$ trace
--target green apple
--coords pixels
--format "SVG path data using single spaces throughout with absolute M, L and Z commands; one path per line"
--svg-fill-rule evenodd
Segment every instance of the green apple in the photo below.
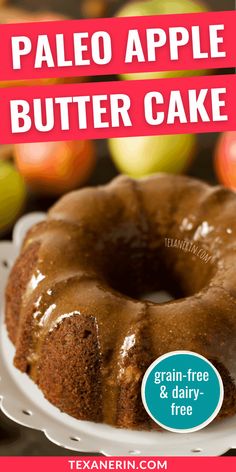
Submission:
M 114 162 L 119 171 L 132 177 L 138 178 L 158 172 L 176 173 L 181 173 L 185 171 L 194 157 L 196 148 L 196 135 L 191 134 L 183 135 L 165 135 L 141 137 L 116 138 L 110 139 L 108 143 L 111 155 Z
M 22 177 L 11 163 L 6 161 L 0 161 L 0 233 L 2 233 L 11 227 L 19 215 L 22 210 L 25 201 L 26 195 L 26 189 L 25 184 Z
M 168 14 L 197 13 L 207 12 L 207 7 L 202 2 L 193 0 L 149 0 L 145 1 L 140 1 L 130 2 L 118 11 L 117 16 L 121 17 L 136 16 L 144 16 Z M 144 79 L 165 78 L 194 76 L 199 75 L 205 75 L 208 71 L 200 70 L 193 71 L 165 71 L 146 73 L 142 73 L 122 74 L 121 77 L 123 80 Z
M 127 3 L 118 11 L 117 16 L 143 16 L 165 14 L 197 13 L 206 12 L 207 8 L 203 2 L 196 0 L 148 0 L 144 1 L 131 1 Z

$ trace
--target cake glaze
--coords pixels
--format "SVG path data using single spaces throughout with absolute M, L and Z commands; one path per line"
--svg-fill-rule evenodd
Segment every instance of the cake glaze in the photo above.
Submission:
M 106 423 L 120 427 L 138 429 L 153 429 L 155 425 L 143 408 L 140 393 L 142 377 L 151 363 L 162 354 L 176 350 L 192 350 L 208 358 L 219 369 L 224 385 L 225 395 L 222 409 L 218 417 L 230 416 L 236 412 L 236 194 L 222 187 L 211 187 L 204 183 L 187 177 L 160 174 L 137 181 L 121 176 L 105 186 L 84 189 L 70 193 L 59 200 L 49 212 L 45 221 L 34 226 L 27 234 L 19 256 L 11 272 L 6 291 L 6 322 L 10 338 L 16 347 L 14 363 L 17 368 L 26 373 L 36 382 L 47 399 L 61 410 L 79 419 Z M 196 254 L 165 246 L 165 238 L 190 241 L 211 255 L 207 264 Z M 145 292 L 166 289 L 177 299 L 159 305 L 145 299 Z

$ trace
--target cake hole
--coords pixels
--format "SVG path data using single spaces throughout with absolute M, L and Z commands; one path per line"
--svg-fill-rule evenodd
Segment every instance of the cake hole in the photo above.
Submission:
M 190 451 L 193 453 L 200 453 L 204 451 L 200 448 L 195 448 Z
M 32 416 L 32 412 L 28 410 L 24 410 L 26 409 L 22 410 L 22 413 L 27 416 Z
M 137 450 L 130 450 L 128 453 L 128 454 L 133 455 L 137 455 L 141 453 L 141 451 Z
M 127 233 L 127 226 L 119 228 L 119 222 L 116 229 L 117 235 L 112 242 L 110 247 L 107 243 L 103 262 L 101 268 L 101 274 L 106 284 L 114 290 L 130 298 L 157 304 L 164 304 L 184 298 L 190 297 L 197 293 L 210 282 L 217 269 L 216 264 L 208 263 L 200 257 L 193 257 L 193 251 L 202 249 L 202 253 L 211 255 L 207 247 L 203 249 L 200 244 L 194 244 L 194 240 L 189 242 L 185 249 L 181 247 L 186 243 L 184 239 L 176 240 L 180 242 L 180 247 L 169 247 L 166 242 L 171 235 L 160 237 L 159 243 L 154 245 L 151 241 L 144 242 L 139 240 L 139 236 L 134 233 L 134 228 Z
M 82 440 L 81 439 L 77 437 L 70 437 L 69 439 L 74 442 L 78 442 Z

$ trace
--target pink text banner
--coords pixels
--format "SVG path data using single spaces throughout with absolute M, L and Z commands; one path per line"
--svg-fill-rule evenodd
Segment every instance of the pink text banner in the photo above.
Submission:
M 114 82 L 107 82 L 11 88 L 0 91 L 0 113 L 4 118 L 0 120 L 0 143 L 36 142 L 87 139 L 96 139 L 118 137 L 217 132 L 236 129 L 236 75 L 220 75 L 216 76 L 170 79 L 162 79 Z
M 206 472 L 212 471 L 217 472 L 227 471 L 228 472 L 235 472 L 236 461 L 236 457 L 166 457 L 104 457 L 88 456 L 84 457 L 4 457 L 0 458 L 0 467 L 2 471 L 13 472 L 17 471 L 20 472 L 40 472 L 43 470 L 51 471 L 56 470 L 57 472 L 86 471 L 120 471 L 126 472 L 134 470 L 138 472 L 163 471 L 168 470 L 168 472 L 197 472 L 201 471 Z
M 74 20 L 0 25 L 0 81 L 47 78 L 77 77 L 100 75 L 108 75 L 124 73 L 137 73 L 178 70 L 194 70 L 236 67 L 236 38 L 235 33 L 236 11 L 217 12 L 153 16 L 143 17 L 112 18 L 89 20 Z

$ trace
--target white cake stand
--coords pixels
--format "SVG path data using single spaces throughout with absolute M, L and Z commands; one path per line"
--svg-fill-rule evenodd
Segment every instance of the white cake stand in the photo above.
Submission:
M 107 455 L 117 455 L 136 456 L 140 455 L 167 456 L 217 456 L 236 446 L 236 417 L 224 421 L 216 422 L 203 430 L 190 434 L 179 434 L 167 432 L 138 432 L 118 429 L 101 424 L 79 421 L 61 412 L 47 401 L 37 387 L 26 375 L 19 372 L 13 365 L 14 348 L 8 338 L 4 322 L 4 290 L 8 274 L 18 252 L 25 233 L 28 228 L 45 217 L 44 213 L 32 213 L 20 219 L 15 227 L 13 235 L 13 242 L 0 242 L 0 306 L 1 310 L 0 323 L 0 401 L 2 411 L 15 422 L 28 427 L 43 431 L 48 439 L 58 445 L 72 450 L 86 453 L 97 452 Z

